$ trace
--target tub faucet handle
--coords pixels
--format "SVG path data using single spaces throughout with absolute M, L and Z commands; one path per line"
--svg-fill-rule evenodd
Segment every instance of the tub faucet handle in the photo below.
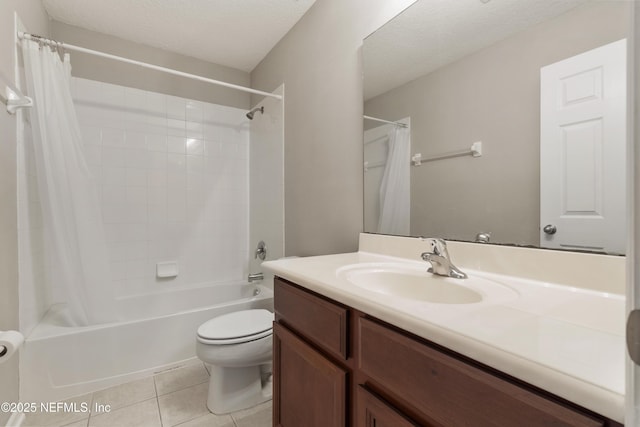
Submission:
M 261 240 L 258 244 L 254 254 L 254 258 L 256 259 L 265 260 L 267 252 L 267 248 L 265 242 Z

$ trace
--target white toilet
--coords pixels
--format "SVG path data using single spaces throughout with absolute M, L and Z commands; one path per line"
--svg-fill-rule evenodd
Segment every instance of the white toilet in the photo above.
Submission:
M 204 323 L 197 330 L 196 352 L 199 359 L 211 366 L 209 388 L 207 405 L 210 411 L 216 414 L 223 414 L 248 408 L 271 399 L 272 395 L 271 370 L 272 352 L 272 325 L 275 317 L 270 311 L 263 309 L 253 309 L 234 312 L 219 316 Z

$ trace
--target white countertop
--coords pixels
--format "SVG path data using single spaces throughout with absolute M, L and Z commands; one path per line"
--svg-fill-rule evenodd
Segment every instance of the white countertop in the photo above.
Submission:
M 497 282 L 513 290 L 513 297 L 470 304 L 435 304 L 381 294 L 355 286 L 335 272 L 352 264 L 401 262 L 428 267 L 428 263 L 419 263 L 400 258 L 364 252 L 286 259 L 262 263 L 263 267 L 279 276 L 462 354 L 619 422 L 623 422 L 624 412 L 625 366 L 625 301 L 623 296 L 575 288 L 459 267 L 469 275 Z

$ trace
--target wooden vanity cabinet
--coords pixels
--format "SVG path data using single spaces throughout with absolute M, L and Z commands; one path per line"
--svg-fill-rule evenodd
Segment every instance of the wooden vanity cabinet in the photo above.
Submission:
M 350 374 L 352 370 L 347 363 L 348 318 L 349 314 L 348 308 L 302 289 L 291 283 L 276 277 L 274 283 L 275 319 L 274 327 L 273 376 L 274 380 L 273 401 L 273 425 L 280 427 L 344 427 L 352 424 L 346 419 L 350 413 L 347 406 L 350 400 Z
M 274 347 L 274 426 L 291 427 L 414 427 L 418 426 L 529 427 L 621 427 L 621 425 L 478 363 L 337 302 L 276 277 L 274 287 L 275 304 Z

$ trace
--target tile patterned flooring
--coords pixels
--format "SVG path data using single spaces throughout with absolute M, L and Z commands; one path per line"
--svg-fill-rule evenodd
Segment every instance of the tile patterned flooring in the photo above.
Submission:
M 206 406 L 208 389 L 209 373 L 203 363 L 196 361 L 184 367 L 160 373 L 156 375 L 67 400 L 68 403 L 76 403 L 78 407 L 83 403 L 94 409 L 98 405 L 111 405 L 111 411 L 103 413 L 68 412 L 28 414 L 22 426 L 45 427 L 190 427 L 270 427 L 272 423 L 272 405 L 270 401 L 252 408 L 221 416 L 210 413 Z

